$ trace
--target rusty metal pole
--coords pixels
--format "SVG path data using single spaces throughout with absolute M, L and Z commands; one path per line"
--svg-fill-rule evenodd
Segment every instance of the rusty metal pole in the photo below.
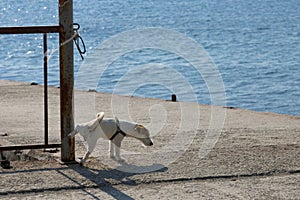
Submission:
M 73 40 L 71 39 L 73 35 L 73 0 L 59 0 L 59 24 L 62 29 L 60 33 L 60 40 L 59 38 L 60 46 L 60 104 L 61 126 L 61 140 L 62 144 L 61 149 L 61 162 L 70 162 L 75 161 L 75 138 L 69 138 L 68 135 L 74 128 L 73 105 L 73 98 L 74 76 L 74 69 L 73 46 Z

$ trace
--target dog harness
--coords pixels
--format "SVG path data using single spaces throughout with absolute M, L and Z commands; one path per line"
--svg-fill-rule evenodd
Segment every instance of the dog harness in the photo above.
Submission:
M 117 129 L 117 130 L 109 140 L 112 140 L 119 134 L 123 135 L 125 138 L 126 134 L 126 133 L 122 131 L 119 125 L 119 121 L 117 117 L 115 118 Z

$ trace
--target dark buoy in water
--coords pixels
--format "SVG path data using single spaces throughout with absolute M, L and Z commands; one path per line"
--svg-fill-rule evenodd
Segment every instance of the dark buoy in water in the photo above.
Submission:
M 176 102 L 177 100 L 177 98 L 175 94 L 172 94 L 171 99 L 172 102 Z
M 39 84 L 35 82 L 31 82 L 30 85 L 37 85 Z

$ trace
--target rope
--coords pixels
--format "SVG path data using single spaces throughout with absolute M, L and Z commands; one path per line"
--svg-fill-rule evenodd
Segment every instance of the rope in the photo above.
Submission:
M 83 54 L 87 53 L 86 52 L 86 50 L 84 42 L 81 36 L 79 35 L 78 30 L 80 29 L 80 25 L 78 23 L 74 23 L 73 25 L 74 35 L 75 35 L 74 39 L 73 39 L 78 51 L 80 55 L 82 60 L 84 60 Z M 80 48 L 83 47 L 83 50 Z M 74 27 L 75 25 L 75 29 Z M 81 46 L 80 44 L 81 42 Z
M 86 52 L 86 47 L 84 42 L 78 31 L 80 29 L 80 25 L 77 23 L 73 23 L 73 29 L 74 33 L 72 37 L 65 41 L 66 42 L 61 43 L 61 47 L 62 46 L 68 43 L 73 40 L 82 59 L 83 61 L 84 59 L 83 54 L 87 53 Z M 82 46 L 83 50 L 81 48 Z
M 74 23 L 73 26 L 74 34 L 75 38 L 74 36 L 74 39 L 73 39 L 78 51 L 79 52 L 82 59 L 83 61 L 84 59 L 83 54 L 87 53 L 86 52 L 86 47 L 84 42 L 78 31 L 80 29 L 80 25 L 78 23 Z M 80 48 L 83 47 L 83 50 Z M 74 28 L 74 26 L 75 26 L 77 27 Z

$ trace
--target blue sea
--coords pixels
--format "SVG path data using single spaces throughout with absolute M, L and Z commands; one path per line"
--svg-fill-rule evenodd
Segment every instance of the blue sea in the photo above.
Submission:
M 87 51 L 83 62 L 76 49 L 74 50 L 75 60 L 75 78 L 82 71 L 82 67 L 92 63 L 102 65 L 108 53 L 102 47 L 115 39 L 133 30 L 137 32 L 141 30 L 161 30 L 167 34 L 169 29 L 174 35 L 166 38 L 166 42 L 162 41 L 163 45 L 175 48 L 179 51 L 169 51 L 165 48 L 150 48 L 140 40 L 139 48 L 128 49 L 124 53 L 116 52 L 119 56 L 105 66 L 105 70 L 99 72 L 100 79 L 96 81 L 95 89 L 101 92 L 118 93 L 117 87 L 122 87 L 122 91 L 128 87 L 127 94 L 135 96 L 169 99 L 172 93 L 176 93 L 179 101 L 197 101 L 203 104 L 214 104 L 211 98 L 212 92 L 209 86 L 206 75 L 198 72 L 184 54 L 175 53 L 180 51 L 177 44 L 182 43 L 182 37 L 174 38 L 176 34 L 196 43 L 206 52 L 208 57 L 216 68 L 216 73 L 220 76 L 226 100 L 224 106 L 236 107 L 266 112 L 272 112 L 300 116 L 300 0 L 222 0 L 175 0 L 171 1 L 159 0 L 92 0 L 88 1 L 80 0 L 74 0 L 74 22 L 81 24 L 79 32 L 85 43 Z M 37 34 L 29 35 L 0 35 L 0 79 L 28 82 L 35 82 L 43 84 L 43 46 L 42 35 Z M 58 25 L 58 8 L 57 1 L 34 0 L 14 1 L 0 1 L 0 27 L 15 26 Z M 48 34 L 49 71 L 49 85 L 59 86 L 58 50 L 58 34 Z M 87 83 L 85 88 L 85 81 L 81 79 L 78 84 L 88 90 L 90 77 L 86 77 Z M 134 33 L 131 38 L 126 38 L 125 44 L 131 45 L 131 41 L 137 41 L 137 37 Z M 90 73 L 98 73 L 96 70 Z

